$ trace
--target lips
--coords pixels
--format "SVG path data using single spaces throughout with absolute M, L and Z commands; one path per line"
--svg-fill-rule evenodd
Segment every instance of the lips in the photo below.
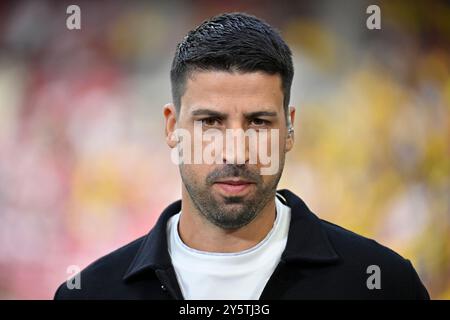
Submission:
M 215 185 L 224 193 L 230 195 L 239 195 L 244 193 L 254 185 L 254 183 L 252 182 L 240 179 L 225 179 L 227 180 L 222 180 L 215 182 Z

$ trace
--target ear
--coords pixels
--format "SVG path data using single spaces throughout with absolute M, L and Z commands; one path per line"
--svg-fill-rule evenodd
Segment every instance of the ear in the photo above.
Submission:
M 293 148 L 294 142 L 294 130 L 293 132 L 294 127 L 295 113 L 295 108 L 294 106 L 290 106 L 289 108 L 288 123 L 288 130 L 286 138 L 286 145 L 285 143 L 286 148 L 285 148 L 287 153 L 288 152 Z M 289 128 L 291 127 L 292 128 L 291 132 L 289 132 Z
M 170 148 L 172 148 L 176 147 L 178 141 L 175 135 L 175 131 L 177 122 L 176 114 L 176 110 L 175 106 L 171 103 L 169 103 L 163 106 L 163 115 L 165 119 L 165 128 L 166 142 Z

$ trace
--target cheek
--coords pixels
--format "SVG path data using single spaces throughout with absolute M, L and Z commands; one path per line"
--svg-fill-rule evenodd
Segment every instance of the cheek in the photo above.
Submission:
M 275 160 L 275 156 L 279 161 L 282 155 L 285 151 L 285 140 L 279 129 L 268 130 L 267 134 L 262 134 L 258 136 L 258 140 L 257 149 L 253 148 L 250 150 L 258 154 L 258 166 L 265 166 L 270 165 L 267 163 L 268 159 Z
M 185 175 L 187 175 L 190 180 L 200 184 L 205 184 L 205 181 L 208 174 L 211 170 L 210 166 L 206 165 L 198 164 L 185 164 L 187 165 L 183 165 L 183 171 Z
M 262 184 L 262 188 L 266 188 L 265 189 L 269 186 L 273 185 L 273 181 L 276 179 L 276 175 L 261 175 Z

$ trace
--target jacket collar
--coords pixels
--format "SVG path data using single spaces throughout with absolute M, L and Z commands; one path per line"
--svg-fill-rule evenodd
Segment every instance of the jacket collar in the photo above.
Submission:
M 333 248 L 319 218 L 311 212 L 304 202 L 297 196 L 289 190 L 284 189 L 276 192 L 284 198 L 282 201 L 291 208 L 291 218 L 287 243 L 281 259 L 288 263 L 292 262 L 323 263 L 331 263 L 337 261 L 339 257 Z M 172 268 L 171 259 L 168 251 L 166 229 L 167 223 L 170 217 L 181 211 L 181 199 L 169 205 L 164 211 L 163 211 L 154 227 L 144 239 L 137 253 L 124 276 L 125 281 L 137 275 L 149 270 L 166 270 Z
M 289 230 L 288 238 L 285 250 L 282 255 L 282 259 L 289 262 L 299 261 L 313 263 L 329 263 L 337 261 L 339 258 L 330 241 L 322 225 L 323 222 L 313 213 L 309 209 L 302 199 L 301 199 L 289 190 L 284 189 L 277 192 L 286 199 L 286 203 L 291 209 L 291 220 Z

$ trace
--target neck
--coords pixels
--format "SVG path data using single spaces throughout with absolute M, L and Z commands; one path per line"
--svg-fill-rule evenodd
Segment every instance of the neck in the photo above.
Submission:
M 216 252 L 227 253 L 243 251 L 254 246 L 264 239 L 270 231 L 272 229 L 276 215 L 275 198 L 271 199 L 256 217 L 248 224 L 238 229 L 229 230 L 218 227 L 207 220 L 197 209 L 193 203 L 189 195 L 183 185 L 182 194 L 182 213 L 180 218 L 178 231 L 183 242 L 188 246 L 197 250 L 209 252 Z

